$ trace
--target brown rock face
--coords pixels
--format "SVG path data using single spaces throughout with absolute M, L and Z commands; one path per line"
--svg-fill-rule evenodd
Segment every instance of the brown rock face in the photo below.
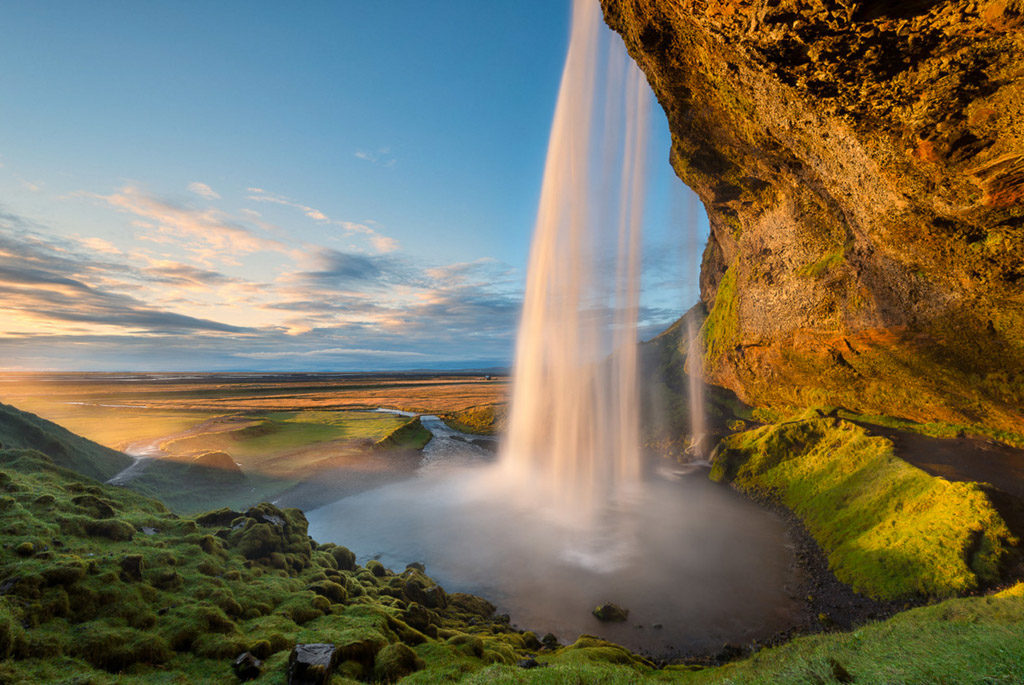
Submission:
M 1024 1 L 690 0 L 602 0 L 607 23 L 622 35 L 631 54 L 645 72 L 668 117 L 673 137 L 671 161 L 679 177 L 702 197 L 712 226 L 701 275 L 702 300 L 710 311 L 705 327 L 709 376 L 752 404 L 835 404 L 860 411 L 1024 433 Z

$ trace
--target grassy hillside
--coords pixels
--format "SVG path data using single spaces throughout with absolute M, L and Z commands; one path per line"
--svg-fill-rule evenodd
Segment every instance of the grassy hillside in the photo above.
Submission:
M 77 435 L 56 424 L 8 405 L 0 404 L 0 447 L 20 449 L 35 449 L 45 452 L 54 463 L 99 480 L 106 480 L 131 464 L 133 460 L 122 453 L 98 444 Z
M 178 518 L 157 501 L 117 487 L 103 485 L 58 466 L 39 451 L 3 450 L 0 454 L 0 522 L 6 538 L 0 556 L 0 682 L 83 682 L 106 683 L 235 682 L 230 662 L 246 650 L 266 660 L 266 674 L 259 682 L 282 682 L 287 656 L 296 642 L 331 642 L 343 653 L 339 671 L 352 678 L 387 680 L 411 670 L 428 669 L 436 677 L 457 676 L 492 663 L 513 663 L 538 644 L 534 635 L 514 632 L 484 599 L 445 591 L 416 567 L 395 574 L 374 561 L 361 568 L 346 548 L 317 544 L 306 535 L 306 520 L 300 511 L 263 504 L 240 513 L 224 509 L 194 518 Z
M 802 418 L 731 435 L 721 443 L 711 476 L 717 480 L 727 480 L 746 492 L 775 498 L 799 516 L 828 555 L 831 569 L 839 579 L 866 595 L 887 599 L 911 595 L 947 597 L 998 580 L 1001 559 L 1015 540 L 984 492 L 974 483 L 951 482 L 929 475 L 895 456 L 892 443 L 885 438 L 869 436 L 864 429 L 840 419 Z
M 585 635 L 570 646 L 542 645 L 533 633 L 516 631 L 485 599 L 445 591 L 415 565 L 397 574 L 372 561 L 361 567 L 347 548 L 310 540 L 302 512 L 261 504 L 240 512 L 223 509 L 183 519 L 154 499 L 71 472 L 38 450 L 1 449 L 0 466 L 0 683 L 233 683 L 232 661 L 245 650 L 264 661 L 259 683 L 284 683 L 290 649 L 297 643 L 324 642 L 335 644 L 341 658 L 332 683 L 380 682 L 545 683 L 723 683 L 932 682 L 983 683 L 1024 681 L 1024 583 L 996 595 L 955 599 L 916 609 L 847 632 L 807 636 L 716 668 L 672 664 L 660 668 L 618 646 Z M 831 419 L 804 418 L 735 434 L 726 441 L 716 461 L 716 476 L 731 478 L 739 487 L 781 498 L 800 515 L 826 548 L 837 574 L 879 596 L 913 593 L 943 594 L 968 589 L 993 577 L 1003 547 L 1010 542 L 1004 525 L 975 486 L 934 479 L 895 458 L 886 440 L 869 437 L 855 425 Z M 63 446 L 63 461 L 90 464 L 73 446 L 91 443 L 48 436 L 43 422 L 41 447 Z M 532 657 L 538 667 L 524 670 L 518 662 Z

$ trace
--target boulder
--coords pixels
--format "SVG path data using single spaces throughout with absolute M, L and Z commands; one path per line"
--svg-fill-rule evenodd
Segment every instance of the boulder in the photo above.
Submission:
M 234 661 L 232 666 L 234 674 L 242 682 L 256 679 L 261 675 L 262 667 L 262 661 L 248 651 L 239 655 Z
M 338 654 L 333 644 L 319 643 L 296 644 L 289 657 L 288 668 L 288 685 L 327 685 L 338 662 Z
M 377 653 L 374 664 L 374 679 L 382 682 L 394 682 L 424 667 L 424 663 L 409 646 L 401 643 L 393 643 L 383 648 Z
M 145 568 L 144 560 L 142 555 L 135 554 L 126 556 L 120 561 L 121 575 L 123 579 L 131 581 L 138 581 L 142 580 L 142 575 Z
M 603 622 L 623 622 L 628 619 L 629 609 L 624 609 L 613 603 L 605 603 L 594 609 L 592 613 L 597 619 Z

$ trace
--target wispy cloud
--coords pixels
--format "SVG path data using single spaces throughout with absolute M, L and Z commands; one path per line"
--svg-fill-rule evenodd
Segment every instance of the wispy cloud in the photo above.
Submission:
M 377 252 L 383 253 L 396 251 L 399 247 L 398 241 L 382 234 L 364 223 L 333 219 L 324 212 L 316 208 L 296 201 L 288 197 L 271 193 L 261 188 L 250 186 L 248 199 L 255 202 L 268 203 L 287 207 L 298 210 L 307 217 L 321 224 L 337 226 L 343 229 L 349 235 L 357 234 L 365 236 L 370 243 Z
M 205 198 L 214 200 L 222 197 L 208 185 L 201 182 L 193 182 L 188 185 L 188 191 Z
M 128 185 L 109 195 L 83 193 L 83 195 L 100 200 L 116 210 L 133 215 L 145 221 L 144 225 L 154 227 L 164 239 L 177 242 L 186 249 L 207 261 L 220 261 L 228 263 L 237 263 L 237 255 L 264 251 L 294 254 L 295 250 L 278 240 L 262 237 L 246 226 L 219 210 L 207 208 L 199 209 L 182 205 L 147 193 L 134 186 Z
M 396 164 L 396 160 L 389 147 L 382 147 L 375 150 L 358 150 L 353 154 L 357 158 L 372 163 L 372 164 L 388 168 L 392 167 Z

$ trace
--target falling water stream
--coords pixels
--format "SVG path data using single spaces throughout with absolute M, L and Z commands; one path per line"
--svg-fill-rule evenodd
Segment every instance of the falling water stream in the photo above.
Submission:
M 519 626 L 573 640 L 584 632 L 601 636 L 662 657 L 718 647 L 724 642 L 766 638 L 792 625 L 796 603 L 786 530 L 781 520 L 698 474 L 667 481 L 649 475 L 640 454 L 637 329 L 650 90 L 617 36 L 605 27 L 597 0 L 574 0 L 569 47 L 550 136 L 516 352 L 508 433 L 496 460 L 489 452 L 461 449 L 449 459 L 436 448 L 413 479 L 354 495 L 308 513 L 312 537 L 351 546 L 361 561 L 376 557 L 395 569 L 417 560 L 450 591 L 476 592 L 489 598 Z M 590 614 L 594 606 L 610 600 L 631 610 L 627 623 L 602 624 Z M 700 379 L 699 348 L 689 349 L 689 374 Z M 702 383 L 691 383 L 691 404 L 703 407 Z M 433 425 L 445 440 L 469 443 L 438 423 Z M 694 414 L 692 433 L 703 436 L 703 414 Z

